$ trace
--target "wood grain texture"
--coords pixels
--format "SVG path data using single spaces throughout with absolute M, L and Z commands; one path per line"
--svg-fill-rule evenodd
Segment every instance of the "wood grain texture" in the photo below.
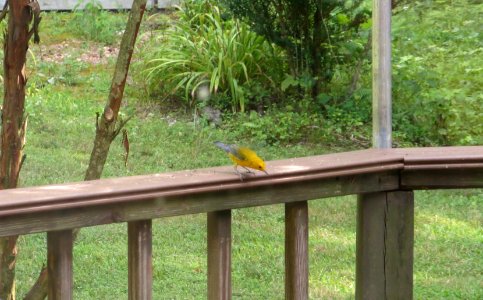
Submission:
M 350 176 L 363 176 L 376 173 L 396 172 L 414 168 L 423 171 L 427 168 L 442 170 L 447 169 L 483 169 L 483 146 L 466 147 L 416 148 L 396 149 L 374 149 L 266 162 L 271 175 L 259 174 L 240 182 L 231 167 L 220 167 L 169 173 L 106 179 L 26 188 L 11 189 L 0 191 L 0 217 L 44 211 L 51 211 L 69 208 L 85 208 L 93 206 L 131 202 L 178 195 L 192 195 L 212 191 L 250 189 L 266 186 L 279 186 L 287 183 L 306 182 L 316 180 L 332 179 Z
M 356 290 L 355 295 L 358 300 L 365 299 L 369 300 L 374 299 L 384 299 L 384 258 L 385 220 L 386 192 L 359 195 L 357 209 L 356 250 Z
M 128 300 L 148 300 L 152 299 L 152 220 L 142 220 L 138 221 L 128 222 Z
M 400 191 L 387 193 L 386 218 L 385 265 L 386 299 L 397 299 L 404 300 L 413 298 L 413 259 L 414 237 L 414 193 L 411 191 Z
M 72 299 L 73 277 L 73 272 L 72 268 L 73 264 L 73 257 L 72 253 L 73 247 L 73 239 L 72 230 L 64 230 L 60 231 L 53 231 L 47 232 L 47 253 L 48 259 L 47 260 L 48 268 L 48 300 L 67 300 Z
M 231 283 L 231 210 L 211 212 L 207 214 L 207 218 L 208 262 L 208 299 L 212 300 L 231 299 L 232 292 Z
M 296 300 L 303 300 L 308 299 L 308 218 L 308 205 L 306 200 L 301 202 L 287 203 L 285 206 L 285 299 Z
M 356 299 L 412 299 L 413 242 L 414 236 L 414 202 L 413 193 L 409 191 L 372 193 L 359 196 L 358 204 L 356 250 Z
M 401 189 L 440 189 L 473 188 L 483 187 L 483 169 L 472 169 L 455 169 L 423 170 L 410 170 L 401 172 Z
M 0 236 L 6 236 L 14 234 L 21 234 L 83 227 L 122 222 L 208 212 L 222 210 L 266 205 L 301 201 L 343 195 L 397 189 L 399 185 L 398 173 L 391 172 L 389 173 L 377 173 L 351 176 L 347 176 L 291 183 L 287 182 L 282 185 L 251 187 L 251 189 L 244 188 L 195 194 L 189 194 L 189 191 L 185 191 L 185 195 L 166 197 L 147 197 L 143 202 L 142 200 L 82 208 L 47 211 L 43 211 L 32 214 L 22 214 L 0 218 Z

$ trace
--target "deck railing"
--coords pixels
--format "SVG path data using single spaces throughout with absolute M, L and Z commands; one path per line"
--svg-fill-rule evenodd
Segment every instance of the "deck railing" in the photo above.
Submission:
M 230 167 L 222 167 L 158 174 L 8 190 L 0 191 L 0 236 L 47 232 L 49 287 L 49 299 L 71 299 L 73 282 L 72 265 L 73 229 L 111 223 L 128 222 L 128 269 L 129 299 L 152 299 L 152 248 L 151 219 L 172 216 L 207 212 L 208 266 L 208 299 L 231 299 L 231 210 L 249 207 L 285 203 L 285 299 L 308 299 L 308 215 L 307 200 L 351 194 L 360 194 L 359 201 L 365 202 L 358 211 L 357 232 L 356 299 L 412 299 L 413 235 L 414 189 L 483 187 L 483 147 L 450 147 L 446 148 L 374 149 L 268 162 L 269 175 L 254 175 L 241 182 Z

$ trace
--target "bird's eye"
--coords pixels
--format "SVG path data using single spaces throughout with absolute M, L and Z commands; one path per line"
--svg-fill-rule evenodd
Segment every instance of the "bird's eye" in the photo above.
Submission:
M 262 170 L 262 166 L 260 165 L 257 167 L 261 170 Z

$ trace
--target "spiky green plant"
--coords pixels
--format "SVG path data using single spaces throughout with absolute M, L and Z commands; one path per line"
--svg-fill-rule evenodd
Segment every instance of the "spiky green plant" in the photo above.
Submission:
M 206 86 L 212 94 L 225 93 L 231 97 L 231 107 L 233 111 L 245 111 L 246 101 L 244 94 L 244 85 L 253 80 L 269 84 L 280 65 L 276 49 L 262 37 L 251 31 L 248 25 L 235 20 L 223 20 L 220 9 L 208 1 L 204 1 L 205 5 L 200 7 L 199 1 L 191 2 L 187 1 L 180 11 L 181 16 L 176 25 L 169 29 L 165 34 L 157 39 L 159 47 L 154 54 L 154 58 L 148 59 L 146 71 L 150 86 L 157 88 L 161 85 L 169 95 L 184 90 L 184 98 L 190 106 L 196 103 L 196 93 L 199 88 Z

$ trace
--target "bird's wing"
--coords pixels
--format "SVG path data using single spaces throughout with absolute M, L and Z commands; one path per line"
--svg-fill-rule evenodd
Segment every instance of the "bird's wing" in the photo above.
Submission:
M 228 153 L 233 155 L 235 157 L 240 160 L 245 160 L 246 158 L 246 157 L 242 152 L 238 146 L 233 144 L 232 145 L 228 145 L 218 141 L 213 143 L 218 147 L 222 149 Z
M 245 154 L 241 150 L 240 152 L 241 148 L 235 145 L 229 145 L 230 150 L 229 153 L 230 153 L 238 159 L 241 160 L 245 160 L 246 158 Z

